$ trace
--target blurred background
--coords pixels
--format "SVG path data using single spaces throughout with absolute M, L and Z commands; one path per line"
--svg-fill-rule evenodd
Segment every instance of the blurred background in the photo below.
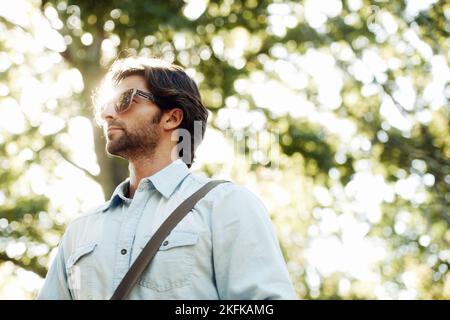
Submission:
M 449 1 L 417 0 L 401 1 L 331 0 L 281 1 L 277 0 L 63 1 L 14 0 L 0 3 L 0 299 L 32 299 L 40 288 L 65 226 L 85 210 L 108 199 L 117 184 L 129 174 L 126 162 L 105 156 L 103 134 L 93 120 L 91 93 L 115 58 L 124 54 L 155 56 L 183 66 L 199 85 L 205 104 L 210 110 L 209 126 L 193 167 L 197 174 L 232 179 L 257 193 L 265 202 L 273 222 L 299 299 L 450 299 L 450 172 L 449 61 L 450 5 Z

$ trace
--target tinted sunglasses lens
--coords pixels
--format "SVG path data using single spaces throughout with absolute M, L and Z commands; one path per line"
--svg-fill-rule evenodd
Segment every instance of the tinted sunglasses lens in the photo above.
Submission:
M 119 113 L 124 112 L 130 106 L 132 99 L 134 89 L 130 89 L 121 94 L 118 99 L 116 103 L 115 108 L 116 112 Z

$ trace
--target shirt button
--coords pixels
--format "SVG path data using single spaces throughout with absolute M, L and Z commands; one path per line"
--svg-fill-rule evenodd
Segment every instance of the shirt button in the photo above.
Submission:
M 167 240 L 163 242 L 163 246 L 167 246 L 169 244 L 169 240 L 168 242 Z
M 128 252 L 127 251 L 126 249 L 122 249 L 121 252 L 122 255 L 124 255 Z

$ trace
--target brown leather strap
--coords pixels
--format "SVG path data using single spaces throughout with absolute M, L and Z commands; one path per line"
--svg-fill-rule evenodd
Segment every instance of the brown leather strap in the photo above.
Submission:
M 207 183 L 187 199 L 180 204 L 169 216 L 163 223 L 142 250 L 116 289 L 110 300 L 121 300 L 127 297 L 140 277 L 155 255 L 164 239 L 167 237 L 172 230 L 187 214 L 196 204 L 202 198 L 212 189 L 219 184 L 229 181 L 223 180 L 215 180 Z

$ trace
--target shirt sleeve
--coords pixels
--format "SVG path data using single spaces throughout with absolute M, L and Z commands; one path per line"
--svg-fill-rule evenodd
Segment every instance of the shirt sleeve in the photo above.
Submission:
M 41 289 L 37 297 L 38 300 L 71 300 L 72 298 L 68 286 L 67 275 L 65 266 L 64 249 L 63 251 L 64 241 L 64 236 L 63 239 L 60 243 L 57 253 L 46 276 L 43 287 Z
M 263 204 L 255 195 L 245 188 L 233 185 L 227 186 L 218 193 L 218 198 L 214 201 L 211 224 L 213 247 L 213 261 L 215 273 L 216 283 L 220 299 L 233 300 L 296 299 L 296 297 L 282 253 L 266 208 Z

